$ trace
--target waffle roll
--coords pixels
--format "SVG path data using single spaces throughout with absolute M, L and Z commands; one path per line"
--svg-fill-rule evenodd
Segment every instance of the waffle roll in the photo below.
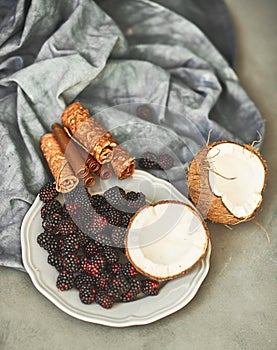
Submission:
M 85 178 L 89 173 L 89 169 L 79 151 L 78 150 L 77 146 L 66 133 L 61 125 L 55 122 L 52 126 L 52 130 L 54 135 L 60 146 L 62 151 L 69 162 L 74 172 L 78 178 Z
M 113 173 L 113 170 L 110 164 L 111 163 L 107 163 L 103 164 L 99 170 L 98 170 L 96 174 L 103 180 L 106 180 L 112 177 Z
M 112 157 L 112 153 L 113 149 L 116 145 L 110 133 L 103 127 L 100 124 L 96 119 L 91 117 L 87 109 L 83 108 L 79 102 L 76 102 L 66 108 L 62 115 L 62 123 L 67 129 L 71 135 L 71 137 L 75 140 L 97 160 L 101 164 L 103 164 L 110 161 Z
M 56 184 L 56 188 L 58 192 L 65 193 L 72 191 L 78 184 L 79 180 L 76 176 L 69 162 L 66 158 L 58 142 L 52 133 L 47 133 L 41 137 L 40 142 L 40 147 L 45 158 L 48 164 L 50 170 L 55 180 Z
M 134 173 L 135 169 L 136 166 L 135 161 L 128 152 L 119 145 L 118 145 L 114 148 L 113 152 L 113 156 L 111 162 L 112 167 L 115 173 L 120 180 L 126 179 Z
M 62 122 L 68 135 L 85 150 L 101 165 L 110 163 L 114 172 L 119 179 L 126 179 L 134 173 L 135 169 L 135 161 L 127 151 L 119 145 L 117 141 L 112 136 L 95 118 L 91 117 L 89 111 L 82 106 L 79 102 L 75 102 L 67 107 L 62 114 Z M 98 169 L 94 172 L 97 173 Z

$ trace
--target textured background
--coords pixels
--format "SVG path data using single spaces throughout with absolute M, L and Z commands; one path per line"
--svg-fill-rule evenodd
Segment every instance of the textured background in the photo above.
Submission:
M 257 219 L 265 226 L 271 236 L 271 242 L 269 246 L 264 235 L 254 223 L 247 223 L 237 226 L 231 231 L 220 225 L 209 225 L 212 237 L 213 250 L 210 272 L 198 293 L 191 303 L 177 313 L 157 322 L 152 325 L 122 329 L 113 329 L 85 323 L 74 319 L 61 312 L 40 294 L 33 286 L 28 275 L 8 268 L 0 268 L 0 346 L 2 350 L 23 349 L 75 349 L 79 348 L 110 349 L 126 348 L 131 349 L 210 349 L 245 350 L 276 349 L 277 344 L 276 333 L 276 245 L 275 228 L 277 224 L 276 215 L 277 199 L 276 170 L 276 112 L 277 108 L 276 91 L 277 84 L 276 49 L 276 16 L 277 4 L 275 0 L 227 0 L 237 32 L 238 54 L 236 70 L 244 87 L 258 106 L 266 121 L 266 135 L 262 152 L 269 165 L 269 179 L 263 207 Z

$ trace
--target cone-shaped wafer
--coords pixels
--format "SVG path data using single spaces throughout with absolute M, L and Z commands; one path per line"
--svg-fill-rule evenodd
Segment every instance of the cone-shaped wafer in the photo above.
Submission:
M 62 150 L 69 162 L 74 172 L 78 178 L 82 178 L 86 177 L 89 173 L 89 169 L 86 165 L 84 160 L 79 152 L 75 143 L 66 133 L 61 125 L 55 122 L 52 126 L 53 133 L 60 146 Z
M 74 189 L 77 185 L 79 181 L 75 175 L 59 144 L 52 133 L 48 133 L 41 137 L 40 144 L 41 149 L 44 156 L 48 164 L 50 170 L 56 182 L 56 187 L 57 191 L 64 193 L 69 192 Z

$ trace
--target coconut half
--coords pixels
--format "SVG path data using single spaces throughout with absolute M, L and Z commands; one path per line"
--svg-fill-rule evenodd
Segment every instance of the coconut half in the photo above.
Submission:
M 145 206 L 134 215 L 130 222 L 128 227 L 125 241 L 126 253 L 128 259 L 140 273 L 151 278 L 159 281 L 172 279 L 181 276 L 194 267 L 206 254 L 209 241 L 209 235 L 207 227 L 204 221 L 194 208 L 180 201 L 169 201 L 161 201 Z
M 214 222 L 226 224 L 236 224 L 243 221 L 251 220 L 255 215 L 262 202 L 262 197 L 265 186 L 267 170 L 266 164 L 259 153 L 254 150 L 252 146 L 239 144 L 235 142 L 224 141 L 211 144 L 203 149 L 196 155 L 189 168 L 188 173 L 188 186 L 191 199 L 203 216 Z

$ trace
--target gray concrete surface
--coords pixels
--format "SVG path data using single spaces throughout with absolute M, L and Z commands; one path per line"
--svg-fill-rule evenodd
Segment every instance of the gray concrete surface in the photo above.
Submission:
M 266 350 L 277 349 L 276 327 L 276 269 L 277 183 L 276 141 L 277 137 L 276 122 L 277 101 L 276 97 L 277 79 L 277 28 L 276 24 L 277 0 L 226 0 L 233 16 L 238 38 L 238 60 L 236 70 L 245 88 L 261 110 L 267 124 L 266 139 L 261 152 L 267 161 L 269 168 L 268 184 L 262 208 L 257 218 L 268 231 L 271 237 L 271 244 L 269 245 L 262 231 L 252 222 L 238 225 L 231 231 L 223 226 L 209 224 L 213 248 L 210 271 L 195 298 L 184 308 L 176 313 L 150 325 L 119 329 L 86 323 L 72 318 L 55 307 L 36 290 L 27 274 L 5 268 L 0 269 L 0 350 L 65 349 L 163 349 L 183 349 Z

